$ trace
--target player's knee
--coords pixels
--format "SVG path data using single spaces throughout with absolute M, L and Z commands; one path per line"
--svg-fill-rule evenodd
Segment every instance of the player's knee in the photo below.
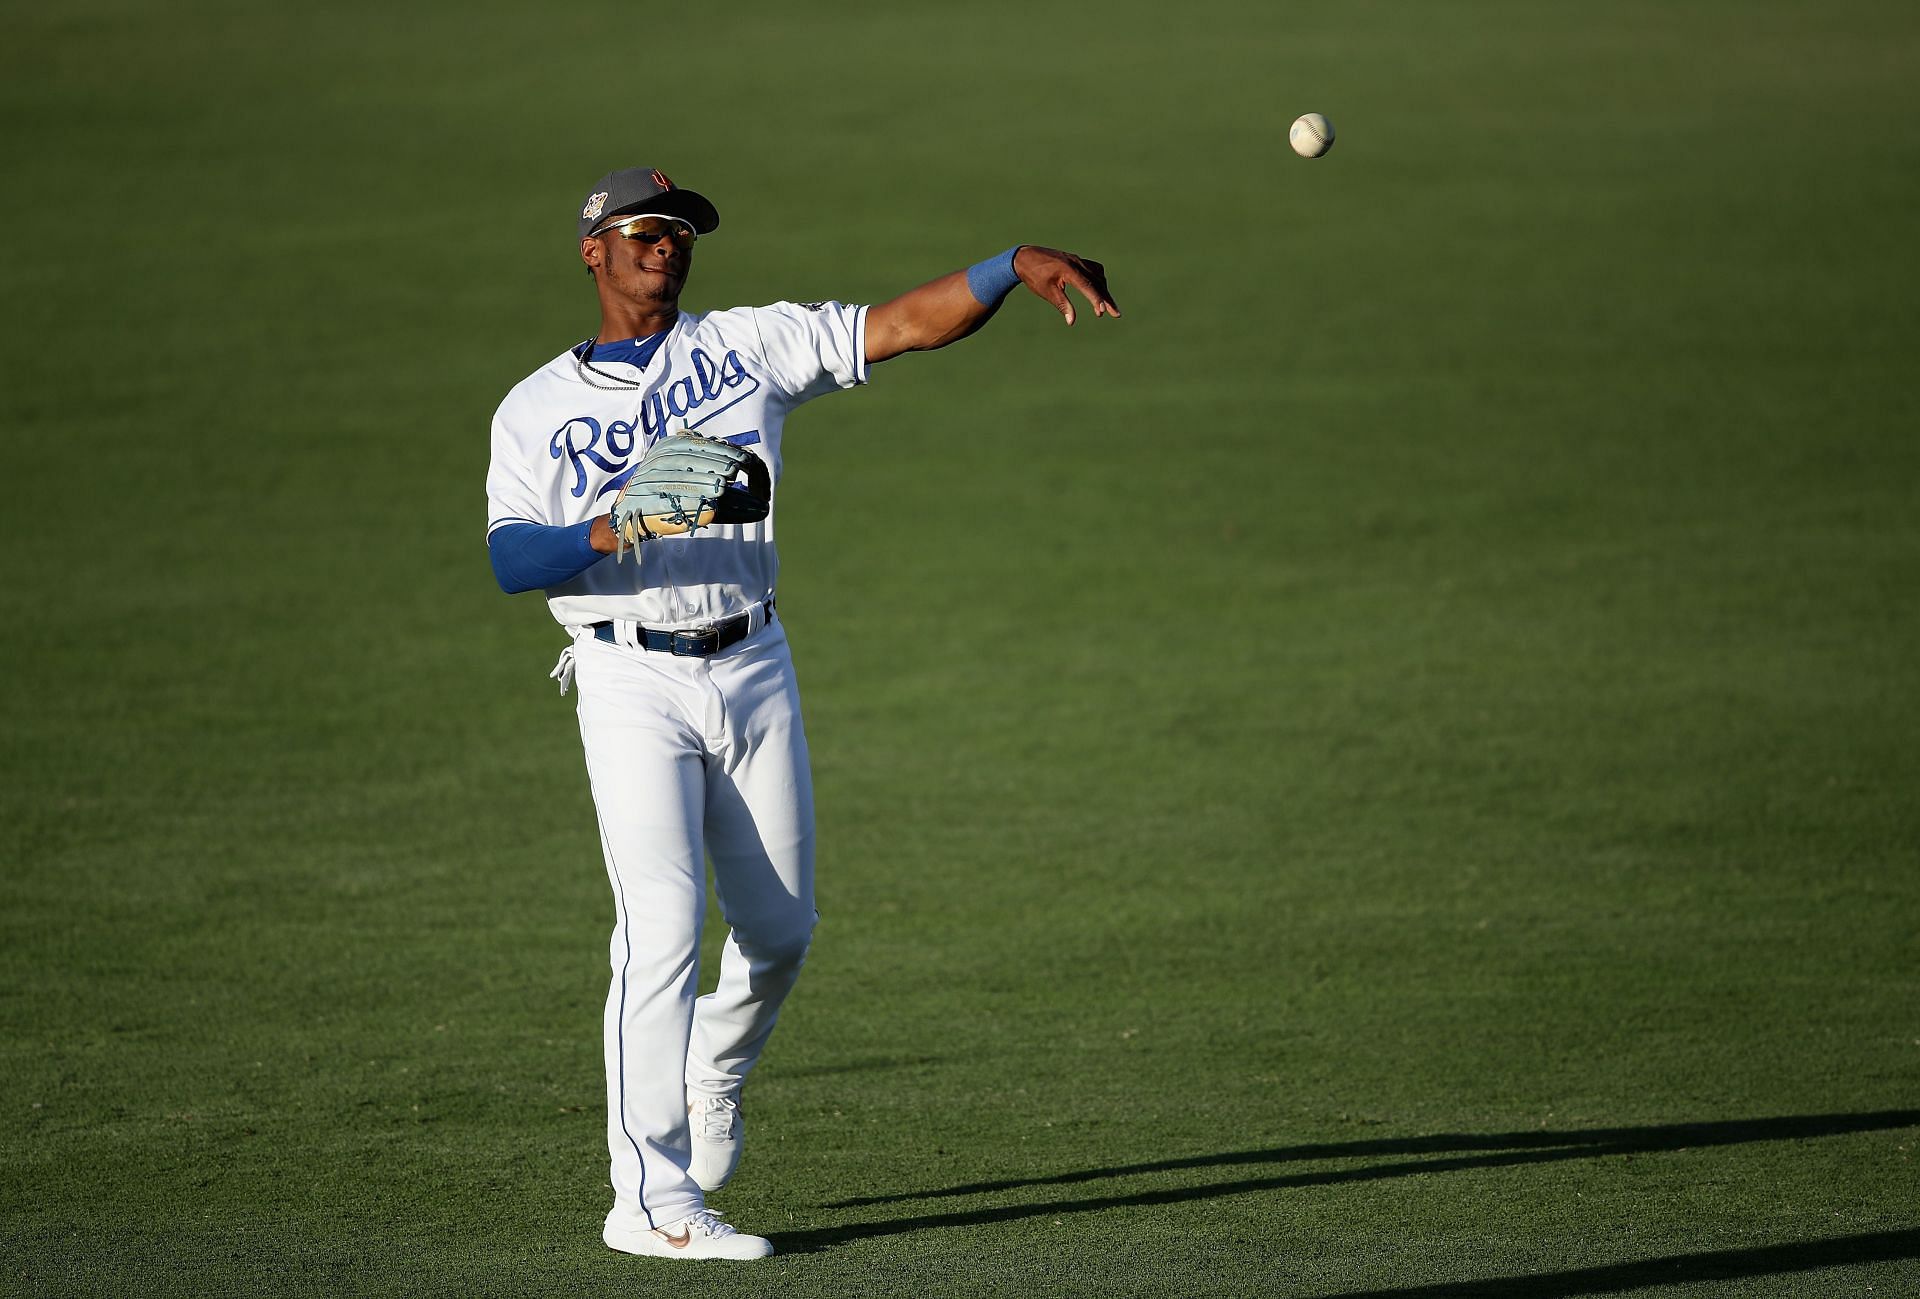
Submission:
M 780 917 L 775 922 L 756 925 L 749 931 L 736 930 L 736 937 L 742 949 L 757 963 L 796 967 L 803 963 L 808 952 L 817 914 L 809 910 L 804 913 L 796 912 Z
M 799 931 L 782 934 L 772 942 L 759 944 L 755 952 L 762 959 L 781 966 L 797 967 L 803 964 L 810 949 L 812 928 L 810 924 Z

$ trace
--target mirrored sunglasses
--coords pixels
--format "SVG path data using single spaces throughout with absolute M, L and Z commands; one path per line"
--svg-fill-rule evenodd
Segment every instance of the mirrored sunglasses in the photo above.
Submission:
M 657 215 L 644 214 L 620 219 L 598 230 L 595 234 L 617 234 L 650 247 L 671 234 L 681 244 L 693 244 L 698 237 L 692 226 L 684 220 Z

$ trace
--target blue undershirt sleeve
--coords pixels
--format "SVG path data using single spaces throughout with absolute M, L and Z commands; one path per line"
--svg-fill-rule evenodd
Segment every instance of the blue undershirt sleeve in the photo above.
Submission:
M 592 520 L 577 525 L 549 526 L 527 523 L 510 524 L 497 528 L 488 536 L 488 547 L 495 576 L 502 590 L 510 594 L 551 587 L 566 582 L 604 557 L 589 544 Z

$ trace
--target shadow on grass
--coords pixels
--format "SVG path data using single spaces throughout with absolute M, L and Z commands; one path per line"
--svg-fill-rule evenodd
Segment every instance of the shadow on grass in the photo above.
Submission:
M 1360 1167 L 1272 1173 L 1227 1180 L 1065 1200 L 981 1207 L 783 1234 L 776 1241 L 783 1252 L 812 1252 L 855 1240 L 943 1228 L 993 1224 L 1117 1208 L 1172 1205 L 1246 1193 L 1363 1182 L 1415 1175 L 1889 1130 L 1920 1125 L 1920 1109 L 1799 1116 L 1655 1126 L 1482 1134 L 1449 1134 L 1300 1145 L 1187 1157 L 839 1201 L 827 1208 L 853 1208 L 1189 1170 L 1389 1157 L 1389 1161 Z M 1752 1267 L 1726 1275 L 1801 1270 L 1849 1262 L 1920 1256 L 1920 1232 L 1897 1232 L 1828 1241 L 1662 1259 L 1549 1276 L 1498 1279 L 1448 1287 L 1369 1292 L 1377 1296 L 1480 1295 L 1507 1297 L 1585 1294 L 1658 1283 L 1657 1279 L 1623 1280 L 1626 1275 L 1651 1277 L 1664 1266 L 1668 1280 L 1717 1275 L 1687 1268 Z
M 1669 1256 L 1623 1264 L 1530 1275 L 1341 1293 L 1325 1299 L 1550 1299 L 1617 1292 L 1631 1289 L 1784 1274 L 1852 1264 L 1920 1258 L 1920 1229 L 1857 1235 L 1810 1242 Z
M 1109 1178 L 1197 1168 L 1479 1151 L 1499 1152 L 1490 1159 L 1435 1161 L 1390 1166 L 1391 1174 L 1372 1169 L 1327 1176 L 1324 1180 L 1368 1180 L 1376 1176 L 1425 1170 L 1661 1151 L 1778 1140 L 1791 1140 L 1920 1126 L 1920 1110 L 1892 1110 L 1867 1113 L 1803 1116 L 1622 1128 L 1599 1128 L 1562 1131 L 1536 1130 L 1499 1134 L 1448 1134 L 1302 1145 L 1170 1159 L 1070 1172 L 1041 1177 L 975 1182 L 950 1187 L 834 1201 L 823 1207 L 846 1208 L 985 1193 L 1034 1186 L 1063 1185 Z

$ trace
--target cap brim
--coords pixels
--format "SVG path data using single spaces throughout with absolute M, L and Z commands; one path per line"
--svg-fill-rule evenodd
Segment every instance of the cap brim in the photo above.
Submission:
M 676 188 L 656 195 L 650 199 L 625 206 L 601 217 L 598 224 L 605 225 L 611 217 L 650 213 L 683 218 L 692 224 L 696 233 L 703 236 L 710 234 L 719 226 L 719 214 L 713 204 L 702 195 L 694 191 Z

